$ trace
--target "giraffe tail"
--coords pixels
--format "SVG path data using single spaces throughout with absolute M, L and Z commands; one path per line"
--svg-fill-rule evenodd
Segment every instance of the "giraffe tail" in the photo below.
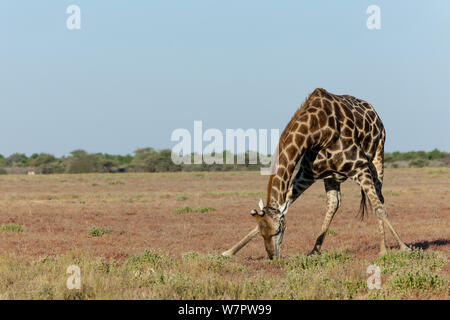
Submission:
M 368 208 L 367 203 L 368 203 L 366 194 L 365 193 L 362 188 L 361 190 L 361 199 L 359 212 L 359 216 L 361 221 L 363 220 L 366 215 L 367 217 L 368 212 Z M 371 206 L 369 201 L 369 207 Z

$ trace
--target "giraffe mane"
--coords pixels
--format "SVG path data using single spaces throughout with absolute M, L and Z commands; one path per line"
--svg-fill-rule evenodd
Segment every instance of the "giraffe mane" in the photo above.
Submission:
M 272 183 L 273 179 L 275 175 L 273 174 L 271 174 L 269 178 L 269 181 L 267 189 L 267 198 L 266 205 L 269 206 L 270 202 L 271 193 Z

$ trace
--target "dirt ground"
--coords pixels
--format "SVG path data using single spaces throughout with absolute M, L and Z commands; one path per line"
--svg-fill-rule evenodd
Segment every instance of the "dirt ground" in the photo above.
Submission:
M 80 249 L 95 255 L 120 259 L 147 249 L 160 249 L 175 256 L 191 251 L 203 253 L 220 252 L 227 249 L 253 228 L 255 224 L 249 213 L 251 209 L 256 208 L 260 197 L 264 198 L 268 178 L 256 172 L 200 173 L 87 174 L 79 175 L 0 175 L 0 224 L 15 223 L 23 226 L 24 232 L 0 232 L 0 252 L 10 252 L 21 256 L 38 257 L 62 254 L 73 249 Z M 443 252 L 448 258 L 450 254 L 450 168 L 424 168 L 420 169 L 386 169 L 383 190 L 390 221 L 407 244 L 427 250 Z M 356 217 L 360 201 L 359 187 L 352 181 L 342 184 L 342 205 L 330 227 L 337 233 L 325 239 L 322 251 L 345 248 L 357 258 L 372 259 L 377 256 L 379 241 L 376 219 L 373 213 L 362 222 Z M 310 252 L 324 218 L 326 199 L 322 180 L 318 181 L 291 206 L 287 216 L 287 228 L 282 246 L 282 255 Z M 266 256 L 262 239 L 258 237 L 237 254 L 237 259 L 257 269 Z M 112 228 L 112 232 L 101 237 L 91 237 L 87 231 L 94 226 L 108 226 Z M 211 207 L 216 211 L 178 214 L 174 210 L 188 206 L 192 208 Z M 388 245 L 395 246 L 395 240 L 388 234 Z M 443 272 L 450 276 L 450 268 L 446 267 Z

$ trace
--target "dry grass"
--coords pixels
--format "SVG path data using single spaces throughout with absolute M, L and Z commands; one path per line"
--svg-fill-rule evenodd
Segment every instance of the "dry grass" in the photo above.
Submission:
M 406 242 L 422 249 L 407 253 L 397 253 L 395 247 L 387 256 L 377 257 L 379 243 L 376 220 L 372 215 L 362 223 L 355 218 L 359 206 L 358 187 L 350 181 L 342 186 L 343 205 L 332 224 L 332 229 L 324 243 L 322 256 L 308 259 L 303 255 L 311 250 L 323 219 L 325 203 L 322 181 L 313 185 L 290 209 L 282 250 L 285 259 L 272 262 L 266 260 L 264 246 L 260 239 L 255 240 L 230 260 L 219 257 L 216 253 L 226 249 L 254 226 L 248 212 L 256 206 L 258 198 L 263 197 L 267 178 L 255 172 L 206 173 L 106 174 L 30 176 L 12 175 L 0 176 L 0 226 L 20 226 L 21 230 L 8 227 L 0 235 L 0 299 L 107 299 L 111 298 L 142 299 L 226 299 L 421 299 L 448 298 L 450 269 L 448 262 L 450 250 L 448 207 L 450 168 L 424 168 L 420 169 L 386 169 L 385 200 L 391 221 Z M 366 267 L 371 264 L 380 265 L 382 272 L 382 290 L 368 290 L 366 284 Z M 82 289 L 67 290 L 68 265 L 78 265 L 81 269 Z M 199 212 L 173 213 L 187 207 Z M 388 237 L 389 246 L 396 243 Z
M 415 251 L 411 253 L 389 254 L 387 260 L 393 264 L 387 269 L 383 269 L 386 275 L 381 290 L 371 290 L 367 288 L 365 270 L 367 265 L 377 262 L 358 261 L 346 252 L 333 251 L 319 256 L 307 257 L 303 255 L 297 255 L 273 262 L 263 261 L 261 269 L 256 270 L 237 261 L 214 254 L 205 255 L 195 252 L 186 253 L 177 259 L 156 251 L 145 251 L 140 254 L 131 256 L 121 262 L 114 259 L 107 260 L 100 257 L 94 257 L 78 251 L 72 251 L 62 255 L 29 260 L 6 254 L 0 257 L 0 290 L 2 299 L 367 299 L 436 298 L 448 298 L 449 278 L 438 273 L 446 261 L 442 256 Z M 81 288 L 69 290 L 65 285 L 69 275 L 65 272 L 70 265 L 77 265 L 81 271 Z M 409 263 L 403 264 L 406 259 Z

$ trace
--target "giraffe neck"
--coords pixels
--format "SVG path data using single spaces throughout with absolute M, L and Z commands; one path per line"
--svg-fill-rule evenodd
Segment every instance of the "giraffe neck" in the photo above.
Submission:
M 299 160 L 308 148 L 313 148 L 320 145 L 326 145 L 332 137 L 331 130 L 327 125 L 327 121 L 333 120 L 333 112 L 331 108 L 331 102 L 332 98 L 325 90 L 318 88 L 309 95 L 301 106 L 295 113 L 281 135 L 278 150 L 278 166 L 273 170 L 274 174 L 269 181 L 269 187 L 268 203 L 273 207 L 283 205 L 291 194 L 288 193 L 290 180 L 296 165 Z
M 296 132 L 292 132 L 288 134 L 284 143 L 279 146 L 278 157 L 278 164 L 275 164 L 275 173 L 269 178 L 268 191 L 268 199 L 267 204 L 273 207 L 277 208 L 287 201 L 290 179 L 297 163 L 309 146 L 309 142 L 308 135 Z

